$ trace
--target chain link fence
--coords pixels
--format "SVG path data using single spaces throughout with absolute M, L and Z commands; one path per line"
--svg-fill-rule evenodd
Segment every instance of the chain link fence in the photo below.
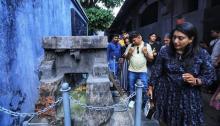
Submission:
M 129 100 L 135 96 L 136 94 L 135 92 L 133 93 L 128 97 L 122 100 L 118 103 L 113 105 L 100 107 L 99 106 L 95 106 L 89 105 L 82 103 L 78 100 L 73 99 L 73 97 L 70 97 L 70 98 L 75 104 L 79 105 L 84 108 L 87 109 L 99 111 L 109 110 L 112 109 L 116 112 L 120 112 L 127 111 L 128 107 Z
M 6 113 L 4 114 L 8 114 L 12 116 L 19 117 L 17 116 L 21 117 L 25 117 L 29 116 L 27 117 L 37 116 L 43 113 L 44 113 L 58 105 L 58 104 L 62 102 L 63 98 L 62 100 L 62 97 L 59 97 L 58 100 L 53 103 L 47 107 L 37 112 L 33 113 L 25 113 L 15 112 L 7 109 L 1 106 L 0 107 L 0 111 Z
M 133 92 L 130 96 L 125 98 L 126 99 L 122 99 L 119 103 L 113 105 L 107 106 L 103 106 L 101 107 L 89 105 L 82 103 L 78 100 L 76 100 L 72 97 L 71 96 L 69 97 L 73 102 L 73 103 L 77 104 L 86 109 L 94 110 L 99 111 L 109 110 L 112 109 L 116 112 L 120 112 L 129 110 L 128 109 L 128 106 L 129 100 L 135 96 L 136 94 L 136 92 Z M 54 107 L 59 105 L 63 100 L 63 98 L 61 97 L 59 97 L 58 100 L 53 103 L 47 107 L 37 112 L 33 113 L 25 113 L 15 112 L 7 109 L 1 106 L 0 107 L 0 111 L 5 113 L 6 114 L 17 117 L 32 117 L 37 116 L 48 111 L 49 110 L 54 108 Z

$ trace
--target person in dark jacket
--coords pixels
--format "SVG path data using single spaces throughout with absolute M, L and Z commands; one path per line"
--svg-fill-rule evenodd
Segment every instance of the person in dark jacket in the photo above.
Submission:
M 152 62 L 150 62 L 147 64 L 148 68 L 148 74 L 150 77 L 151 73 L 152 65 L 154 64 L 158 53 L 160 50 L 160 49 L 162 46 L 161 42 L 157 41 L 158 35 L 157 37 L 156 33 L 151 33 L 150 35 L 149 33 L 148 39 L 148 43 L 151 47 L 153 52 L 153 58 L 154 58 Z

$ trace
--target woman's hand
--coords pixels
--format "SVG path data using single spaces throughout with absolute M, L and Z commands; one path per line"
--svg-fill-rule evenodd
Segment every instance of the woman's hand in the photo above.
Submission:
M 184 73 L 183 75 L 182 73 L 182 77 L 184 81 L 185 82 L 189 83 L 191 86 L 200 85 L 201 85 L 201 80 L 199 78 L 195 78 L 192 74 L 188 73 Z

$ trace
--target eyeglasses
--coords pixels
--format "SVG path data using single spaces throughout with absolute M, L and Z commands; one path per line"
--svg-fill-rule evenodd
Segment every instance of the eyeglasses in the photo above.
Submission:
M 137 54 L 139 54 L 139 47 L 137 47 Z

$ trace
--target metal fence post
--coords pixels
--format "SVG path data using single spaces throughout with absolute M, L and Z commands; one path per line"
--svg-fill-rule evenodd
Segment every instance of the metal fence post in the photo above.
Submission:
M 62 92 L 63 102 L 64 116 L 64 126 L 71 126 L 71 119 L 70 106 L 70 102 L 69 93 L 68 91 L 72 88 L 70 88 L 68 83 L 63 83 L 60 90 Z
M 141 126 L 141 116 L 142 102 L 142 89 L 144 86 L 141 80 L 139 79 L 138 78 L 136 85 L 135 83 L 136 89 L 136 98 L 135 113 L 135 126 Z
M 113 56 L 113 72 L 115 78 L 116 76 L 116 58 L 117 57 Z

